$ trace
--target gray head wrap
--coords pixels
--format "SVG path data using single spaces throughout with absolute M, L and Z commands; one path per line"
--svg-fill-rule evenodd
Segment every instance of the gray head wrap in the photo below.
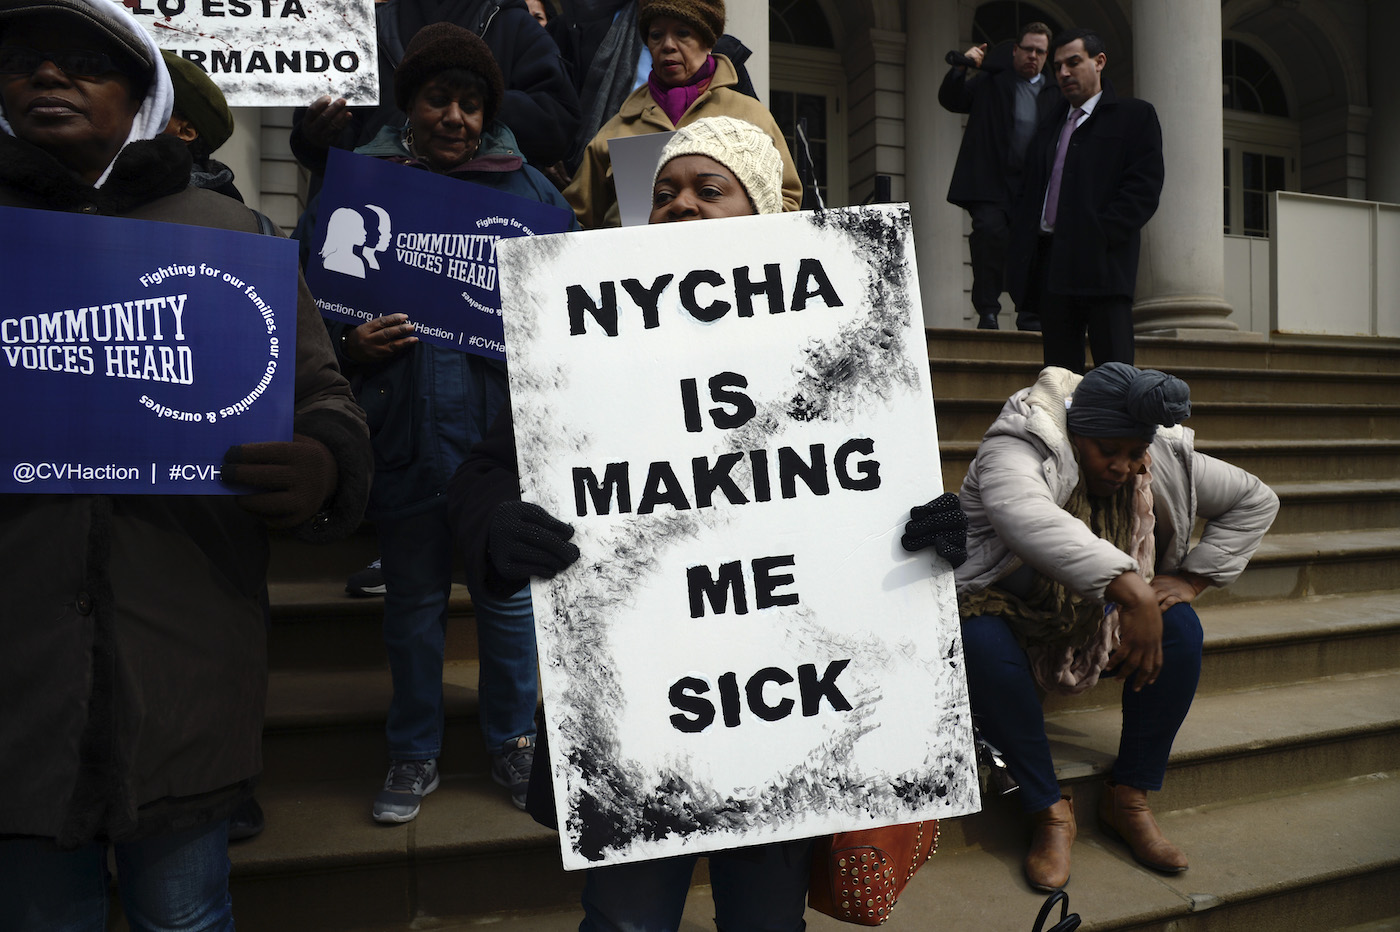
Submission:
M 1084 377 L 1073 394 L 1067 417 L 1069 432 L 1086 437 L 1140 437 L 1151 440 L 1158 426 L 1172 426 L 1190 416 L 1189 386 L 1178 378 L 1156 370 L 1144 370 L 1119 362 L 1109 362 L 1097 366 Z

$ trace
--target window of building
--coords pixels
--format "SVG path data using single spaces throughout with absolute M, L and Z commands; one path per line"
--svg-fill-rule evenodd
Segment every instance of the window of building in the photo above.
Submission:
M 847 150 L 845 109 L 846 83 L 841 56 L 836 50 L 830 23 L 818 0 L 771 0 L 770 7 L 770 109 L 799 168 L 804 163 L 797 137 L 798 122 L 805 118 L 814 186 L 827 206 L 847 205 Z
M 794 45 L 824 48 L 835 48 L 835 42 L 827 19 L 816 0 L 769 0 L 770 41 Z
M 1050 27 L 1052 34 L 1061 31 L 1061 25 L 1057 19 L 1036 5 L 1018 0 L 993 0 L 978 7 L 974 15 L 973 26 L 973 44 L 987 43 L 992 49 L 999 44 L 1011 42 L 1018 38 L 1021 28 L 1035 22 L 1042 22 Z
M 1222 91 L 1224 142 L 1224 229 L 1227 234 L 1266 237 L 1271 233 L 1270 196 L 1275 190 L 1298 190 L 1299 134 L 1296 122 L 1290 120 L 1287 95 L 1282 81 L 1263 54 L 1244 42 L 1227 38 L 1222 45 Z
M 1282 83 L 1262 54 L 1240 41 L 1227 39 L 1222 42 L 1223 104 L 1226 109 L 1283 117 L 1289 116 L 1287 99 Z

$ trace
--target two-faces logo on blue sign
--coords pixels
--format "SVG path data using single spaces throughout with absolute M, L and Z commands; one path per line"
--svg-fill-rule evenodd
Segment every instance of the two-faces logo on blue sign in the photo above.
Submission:
M 331 150 L 306 277 L 323 316 L 355 325 L 394 313 L 408 314 L 421 341 L 498 359 L 505 358 L 495 248 L 501 238 L 567 231 L 573 222 L 570 211 L 485 186 L 339 150 Z M 372 191 L 374 204 L 366 202 L 365 191 Z

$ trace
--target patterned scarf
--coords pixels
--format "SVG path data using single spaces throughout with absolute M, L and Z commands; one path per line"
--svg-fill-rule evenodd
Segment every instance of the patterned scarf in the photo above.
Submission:
M 1037 683 L 1046 691 L 1075 694 L 1094 686 L 1119 642 L 1118 610 L 1112 602 L 1106 605 L 1073 592 L 1054 579 L 1037 573 L 1025 600 L 994 585 L 960 598 L 960 616 L 998 615 L 1007 621 L 1019 643 L 1026 648 Z M 1154 518 L 1150 464 L 1133 482 L 1109 499 L 1090 499 L 1082 476 L 1063 509 L 1086 524 L 1095 535 L 1134 557 L 1149 582 L 1155 562 Z

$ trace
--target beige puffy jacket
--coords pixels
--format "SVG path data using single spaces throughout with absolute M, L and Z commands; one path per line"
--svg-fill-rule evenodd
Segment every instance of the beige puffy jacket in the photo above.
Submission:
M 1097 536 L 1062 508 L 1078 481 L 1078 468 L 1066 425 L 1066 405 L 1081 377 L 1064 369 L 1046 368 L 1033 386 L 1013 394 L 984 438 L 959 493 L 969 521 L 968 560 L 955 571 L 959 594 L 977 592 L 1026 565 L 1084 596 L 1102 600 L 1106 586 L 1124 572 L 1141 570 L 1130 556 Z M 1190 572 L 1209 579 L 1216 587 L 1230 584 L 1243 570 L 1278 512 L 1278 496 L 1251 473 L 1193 450 L 1193 430 L 1181 426 L 1159 429 L 1151 446 L 1156 544 L 1156 573 Z M 1206 520 L 1200 541 L 1191 546 L 1191 530 L 1197 516 Z

